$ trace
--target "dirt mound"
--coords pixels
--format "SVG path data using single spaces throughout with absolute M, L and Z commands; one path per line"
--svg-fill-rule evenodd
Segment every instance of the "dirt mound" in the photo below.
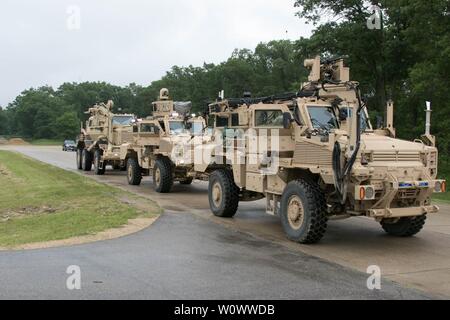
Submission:
M 28 143 L 22 139 L 20 138 L 12 138 L 14 139 L 10 139 L 9 142 L 10 145 L 27 145 L 30 143 Z

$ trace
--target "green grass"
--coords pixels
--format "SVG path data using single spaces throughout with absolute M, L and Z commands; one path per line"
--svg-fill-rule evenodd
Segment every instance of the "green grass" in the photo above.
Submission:
M 126 225 L 129 219 L 145 216 L 151 217 L 160 213 L 160 208 L 150 201 L 109 186 L 98 183 L 93 180 L 28 158 L 19 154 L 0 150 L 0 247 L 10 247 L 30 243 L 65 239 L 78 236 L 95 234 L 105 230 Z M 118 199 L 124 199 L 130 203 L 137 199 L 148 202 L 148 206 L 144 205 L 145 211 L 140 210 Z
M 62 140 L 43 139 L 35 139 L 37 140 L 33 140 L 27 141 L 31 144 L 37 146 L 62 146 L 62 145 L 64 141 Z

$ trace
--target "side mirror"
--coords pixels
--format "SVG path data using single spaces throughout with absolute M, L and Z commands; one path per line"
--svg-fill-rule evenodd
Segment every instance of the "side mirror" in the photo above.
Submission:
M 283 125 L 284 129 L 290 129 L 291 125 L 293 121 L 293 120 L 292 116 L 290 112 L 285 112 L 283 115 Z
M 339 110 L 339 121 L 341 121 L 342 122 L 347 120 L 349 116 L 348 111 L 348 110 L 344 108 Z

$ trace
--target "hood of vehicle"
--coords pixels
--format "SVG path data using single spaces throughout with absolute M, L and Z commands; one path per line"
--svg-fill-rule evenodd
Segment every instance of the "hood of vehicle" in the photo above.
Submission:
M 419 153 L 429 151 L 434 149 L 423 144 L 419 142 L 414 142 L 373 134 L 363 134 L 361 137 L 361 150 L 368 152 L 390 152 L 395 153 L 402 152 Z
M 423 167 L 426 159 L 424 155 L 438 150 L 436 148 L 427 146 L 420 142 L 414 142 L 383 136 L 372 134 L 364 134 L 361 138 L 361 154 L 366 155 L 366 159 L 374 166 L 410 167 L 414 167 L 416 168 Z

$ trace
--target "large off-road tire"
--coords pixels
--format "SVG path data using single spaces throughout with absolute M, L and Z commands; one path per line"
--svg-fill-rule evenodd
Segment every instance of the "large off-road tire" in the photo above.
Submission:
M 281 220 L 282 226 L 288 238 L 293 241 L 304 244 L 311 244 L 319 242 L 323 237 L 326 231 L 328 219 L 326 208 L 326 202 L 325 197 L 319 186 L 315 183 L 300 179 L 290 182 L 284 190 L 281 201 Z
M 169 193 L 173 185 L 172 162 L 167 158 L 160 158 L 156 160 L 154 169 L 153 170 L 153 183 L 155 191 L 159 193 Z
M 141 184 L 142 178 L 142 170 L 136 158 L 129 158 L 127 162 L 127 178 L 129 185 L 132 185 L 137 186 Z
M 76 166 L 78 170 L 82 170 L 83 169 L 82 164 L 82 155 L 83 149 L 81 149 L 77 148 L 76 153 Z
M 235 184 L 232 172 L 228 170 L 216 170 L 210 175 L 208 193 L 210 206 L 211 210 L 215 216 L 225 218 L 232 218 L 236 214 L 239 203 L 239 189 Z
M 96 175 L 104 175 L 105 173 L 105 165 L 101 163 L 101 159 L 103 154 L 103 151 L 99 149 L 95 151 L 94 156 L 94 171 Z
M 87 172 L 92 170 L 92 156 L 90 152 L 86 149 L 83 149 L 82 154 L 82 170 Z
M 382 227 L 388 234 L 399 237 L 411 237 L 419 233 L 423 228 L 425 224 L 427 217 L 426 215 L 415 217 L 406 217 L 402 218 L 395 223 L 391 223 L 387 220 L 383 220 L 381 223 Z
M 193 178 L 187 178 L 183 180 L 180 180 L 180 184 L 183 185 L 191 185 L 193 181 Z

